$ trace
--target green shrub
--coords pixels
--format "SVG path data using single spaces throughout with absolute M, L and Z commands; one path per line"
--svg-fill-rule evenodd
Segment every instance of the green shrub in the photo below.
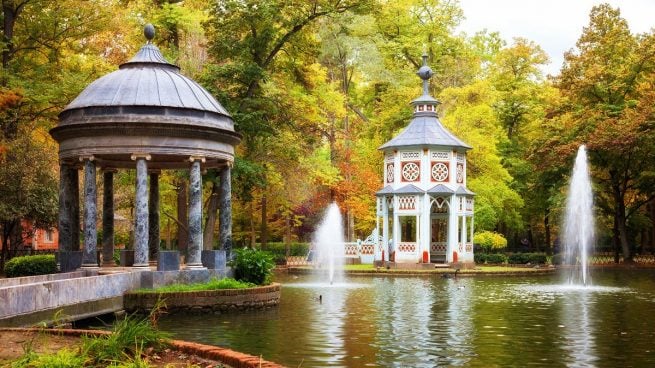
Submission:
M 494 253 L 479 253 L 481 254 L 476 253 L 474 256 L 475 263 L 480 264 L 502 264 L 507 262 L 507 256 L 503 254 L 499 253 L 498 254 Z
M 532 264 L 546 264 L 547 262 L 547 255 L 544 253 L 529 253 L 529 262 Z
M 534 264 L 544 264 L 547 262 L 547 258 L 546 254 L 542 253 L 513 253 L 508 258 L 508 262 L 511 264 L 525 264 L 529 263 Z
M 286 244 L 283 242 L 268 242 L 264 250 L 275 256 L 277 261 L 278 256 L 286 257 Z M 290 256 L 306 256 L 309 251 L 309 243 L 292 242 L 289 246 L 290 248 Z
M 479 253 L 479 252 L 474 254 L 474 262 L 477 264 L 484 264 L 487 262 L 488 254 L 486 253 Z
M 57 273 L 57 267 L 54 255 L 34 255 L 32 256 L 25 256 L 13 258 L 6 263 L 4 269 L 5 275 L 8 277 L 13 277 L 30 276 Z
M 270 279 L 272 275 L 272 271 L 275 266 L 272 255 L 268 252 L 246 248 L 236 250 L 234 259 L 229 263 L 234 269 L 236 280 L 252 283 L 258 285 L 264 285 L 270 283 Z
M 552 257 L 551 262 L 553 265 L 558 265 L 562 264 L 564 258 L 563 254 L 559 253 L 558 254 L 554 254 Z
M 488 264 L 502 264 L 507 262 L 508 258 L 505 254 L 499 254 L 501 253 L 497 254 L 488 254 L 487 256 L 487 260 L 486 260 Z
M 473 240 L 476 245 L 478 245 L 487 252 L 493 250 L 502 249 L 507 246 L 507 240 L 500 234 L 493 232 L 488 231 L 484 231 L 479 233 L 475 234 Z

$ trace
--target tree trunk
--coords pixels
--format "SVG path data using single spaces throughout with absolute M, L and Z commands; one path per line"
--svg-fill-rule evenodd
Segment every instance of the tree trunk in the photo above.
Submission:
M 267 197 L 264 192 L 261 199 L 261 220 L 260 247 L 263 251 L 267 246 L 268 237 L 267 224 Z
M 614 261 L 617 265 L 618 264 L 620 260 L 620 243 L 619 238 L 618 221 L 615 215 L 614 219 L 613 228 L 613 233 L 612 240 L 614 251 Z
M 249 217 L 250 243 L 250 248 L 253 249 L 255 248 L 256 240 L 256 235 L 254 221 L 254 209 L 252 200 L 249 204 L 250 209 L 249 213 Z
M 649 239 L 650 239 L 649 244 L 649 248 L 651 255 L 654 251 L 655 249 L 655 199 L 653 199 L 649 205 L 649 212 L 651 223 L 651 227 Z
M 285 256 L 288 257 L 290 256 L 290 246 L 292 234 L 292 215 L 290 211 L 286 216 L 285 221 L 285 234 L 284 238 L 285 248 Z
M 219 194 L 220 186 L 215 182 L 213 182 L 209 202 L 207 208 L 207 215 L 205 227 L 203 237 L 203 244 L 204 250 L 213 250 L 213 241 L 219 201 Z
M 187 228 L 185 229 L 178 225 L 177 234 L 177 245 L 178 249 L 182 255 L 186 255 L 188 244 L 188 231 L 187 233 L 188 225 L 188 211 L 187 188 L 187 183 L 185 179 L 181 179 L 178 183 L 177 192 L 177 220 Z
M 620 245 L 623 253 L 624 263 L 632 263 L 632 253 L 628 242 L 627 229 L 625 210 L 625 205 L 621 191 L 618 185 L 614 185 L 613 188 L 615 204 L 615 215 Z
M 347 222 L 348 242 L 353 242 L 355 238 L 354 229 L 354 217 L 351 210 L 347 210 Z
M 551 245 L 551 232 L 549 218 L 550 211 L 548 207 L 545 211 L 544 219 L 545 237 L 545 246 L 547 251 L 549 255 L 554 253 L 553 252 Z

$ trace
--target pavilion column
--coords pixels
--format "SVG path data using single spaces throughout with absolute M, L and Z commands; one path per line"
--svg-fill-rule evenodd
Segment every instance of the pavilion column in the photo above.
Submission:
M 194 157 L 189 158 L 191 162 L 190 175 L 189 200 L 189 237 L 188 258 L 185 266 L 190 269 L 199 269 L 204 268 L 201 261 L 201 254 L 203 247 L 202 220 L 202 186 L 201 169 L 200 164 L 205 161 L 204 157 Z
M 150 178 L 149 201 L 149 208 L 148 212 L 149 220 L 149 237 L 148 239 L 149 259 L 156 260 L 160 244 L 160 204 L 159 183 L 159 179 L 161 172 L 160 170 L 150 170 L 149 173 Z
M 110 266 L 114 265 L 113 259 L 114 249 L 114 202 L 113 179 L 114 173 L 117 171 L 114 169 L 105 169 L 103 172 L 103 217 L 102 222 L 103 226 L 102 239 L 102 253 L 103 257 L 102 266 Z
M 386 261 L 390 260 L 389 233 L 389 211 L 387 197 L 383 196 L 379 198 L 383 201 L 382 205 L 383 211 L 383 222 L 382 233 L 383 245 L 382 249 L 383 249 L 386 255 L 383 257 L 382 261 Z
M 136 189 L 135 212 L 135 220 L 134 235 L 135 243 L 134 262 L 133 267 L 138 268 L 149 268 L 148 255 L 149 226 L 148 203 L 148 180 L 147 161 L 151 156 L 144 154 L 134 154 L 131 159 L 136 160 Z
M 466 251 L 467 237 L 467 227 L 466 218 L 468 218 L 464 215 L 462 215 L 461 226 L 461 232 L 462 230 L 461 239 L 462 240 L 461 242 L 463 246 L 464 252 Z
M 222 169 L 220 173 L 220 184 L 219 211 L 219 236 L 221 248 L 225 251 L 226 259 L 231 260 L 232 238 L 232 224 L 231 201 L 231 163 L 227 163 L 229 165 Z
M 456 206 L 457 200 L 457 196 L 452 195 L 450 199 L 449 213 L 448 224 L 448 234 L 447 239 L 448 243 L 447 248 L 447 253 L 446 257 L 449 262 L 453 262 L 453 252 L 459 252 L 458 245 L 458 219 L 457 212 L 458 206 Z
M 96 227 L 97 219 L 97 202 L 96 173 L 96 167 L 93 156 L 89 156 L 80 158 L 84 163 L 84 248 L 82 264 L 83 268 L 98 268 L 96 247 L 97 243 L 97 231 Z
M 78 198 L 74 198 L 73 186 L 77 186 L 78 182 L 72 182 L 72 178 L 71 171 L 76 171 L 78 170 L 66 164 L 60 163 L 60 170 L 59 197 L 59 214 L 58 221 L 59 243 L 59 250 L 61 251 L 68 252 L 73 250 L 73 232 L 80 230 L 74 228 L 74 223 L 73 218 L 74 214 L 73 207 L 73 202 L 78 201 Z
M 72 232 L 71 241 L 71 251 L 80 251 L 80 199 L 79 176 L 79 171 L 77 167 L 70 167 L 68 173 L 69 177 L 71 200 L 71 225 Z

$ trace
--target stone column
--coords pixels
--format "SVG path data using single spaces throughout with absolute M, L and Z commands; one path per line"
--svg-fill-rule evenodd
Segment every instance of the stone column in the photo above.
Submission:
M 186 267 L 190 269 L 200 269 L 204 268 L 201 259 L 201 254 L 203 247 L 202 220 L 202 185 L 201 170 L 200 163 L 206 161 L 201 157 L 191 157 L 189 197 L 189 240 L 188 255 Z
M 97 231 L 96 227 L 97 219 L 97 199 L 96 176 L 96 167 L 93 156 L 80 157 L 80 160 L 84 162 L 84 248 L 82 266 L 84 268 L 98 268 L 96 247 L 97 243 Z
M 232 250 L 232 225 L 231 202 L 231 162 L 228 162 L 228 166 L 222 169 L 220 173 L 220 183 L 219 214 L 219 239 L 221 247 L 225 252 L 226 258 L 229 261 L 232 255 L 231 248 Z
M 77 169 L 61 162 L 60 167 L 59 200 L 59 214 L 58 221 L 59 243 L 58 247 L 60 251 L 68 252 L 73 250 L 73 232 L 78 229 L 73 228 L 73 217 L 74 213 L 73 208 L 73 201 L 78 199 L 73 197 L 73 186 L 78 186 L 77 182 L 73 183 L 70 172 Z
M 103 256 L 102 266 L 113 266 L 114 264 L 113 256 L 114 252 L 114 209 L 113 176 L 116 171 L 115 169 L 105 169 L 103 172 L 103 217 L 102 224 L 103 222 L 102 244 L 103 248 L 102 252 Z
M 148 183 L 147 160 L 151 159 L 149 155 L 141 154 L 133 154 L 131 159 L 136 160 L 136 196 L 135 203 L 134 252 L 134 262 L 133 267 L 138 268 L 143 268 L 147 269 L 149 267 L 148 252 L 149 228 L 148 205 Z
M 71 246 L 72 251 L 80 251 L 80 233 L 81 229 L 80 222 L 80 199 L 79 176 L 79 172 L 77 167 L 70 167 L 69 173 L 69 178 L 71 194 L 71 210 L 72 216 L 71 220 L 72 236 L 71 240 L 72 248 Z
M 160 205 L 159 182 L 160 170 L 150 170 L 149 173 L 150 178 L 149 203 L 149 211 L 148 209 L 149 217 L 149 238 L 148 242 L 149 256 L 149 260 L 156 260 L 160 244 Z

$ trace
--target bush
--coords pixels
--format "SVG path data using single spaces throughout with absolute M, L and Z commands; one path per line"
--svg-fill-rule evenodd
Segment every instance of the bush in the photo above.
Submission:
M 559 265 L 563 263 L 564 255 L 560 253 L 559 253 L 552 256 L 551 263 L 554 265 Z
M 486 263 L 488 254 L 484 253 L 474 253 L 474 262 L 477 264 L 482 264 Z
M 505 254 L 488 254 L 487 259 L 488 260 L 486 260 L 488 264 L 502 264 L 507 262 L 508 258 Z
M 286 247 L 285 243 L 281 242 L 268 242 L 266 246 L 265 251 L 269 252 L 276 257 L 277 260 L 280 257 L 286 257 Z M 290 256 L 306 256 L 309 251 L 309 243 L 292 242 L 289 246 L 290 246 Z
M 547 262 L 547 255 L 544 253 L 529 253 L 529 262 L 533 264 L 546 264 Z
M 57 273 L 57 267 L 54 255 L 34 255 L 32 256 L 22 256 L 13 258 L 6 263 L 4 268 L 5 276 L 10 277 L 32 276 Z
M 474 262 L 478 264 L 502 264 L 507 262 L 507 256 L 503 254 L 499 254 L 491 253 L 493 254 L 481 253 L 475 253 L 474 256 Z
M 474 239 L 473 237 L 474 244 L 478 245 L 487 252 L 493 250 L 502 249 L 507 246 L 507 240 L 500 234 L 493 232 L 488 231 L 484 231 L 474 235 Z
M 264 285 L 270 283 L 270 279 L 272 275 L 272 271 L 275 266 L 272 255 L 268 252 L 246 248 L 235 250 L 235 258 L 229 263 L 234 269 L 236 280 L 252 283 L 258 285 Z
M 547 258 L 546 254 L 542 253 L 513 253 L 508 258 L 508 262 L 511 264 L 525 264 L 529 263 L 534 264 L 544 264 L 547 262 Z

